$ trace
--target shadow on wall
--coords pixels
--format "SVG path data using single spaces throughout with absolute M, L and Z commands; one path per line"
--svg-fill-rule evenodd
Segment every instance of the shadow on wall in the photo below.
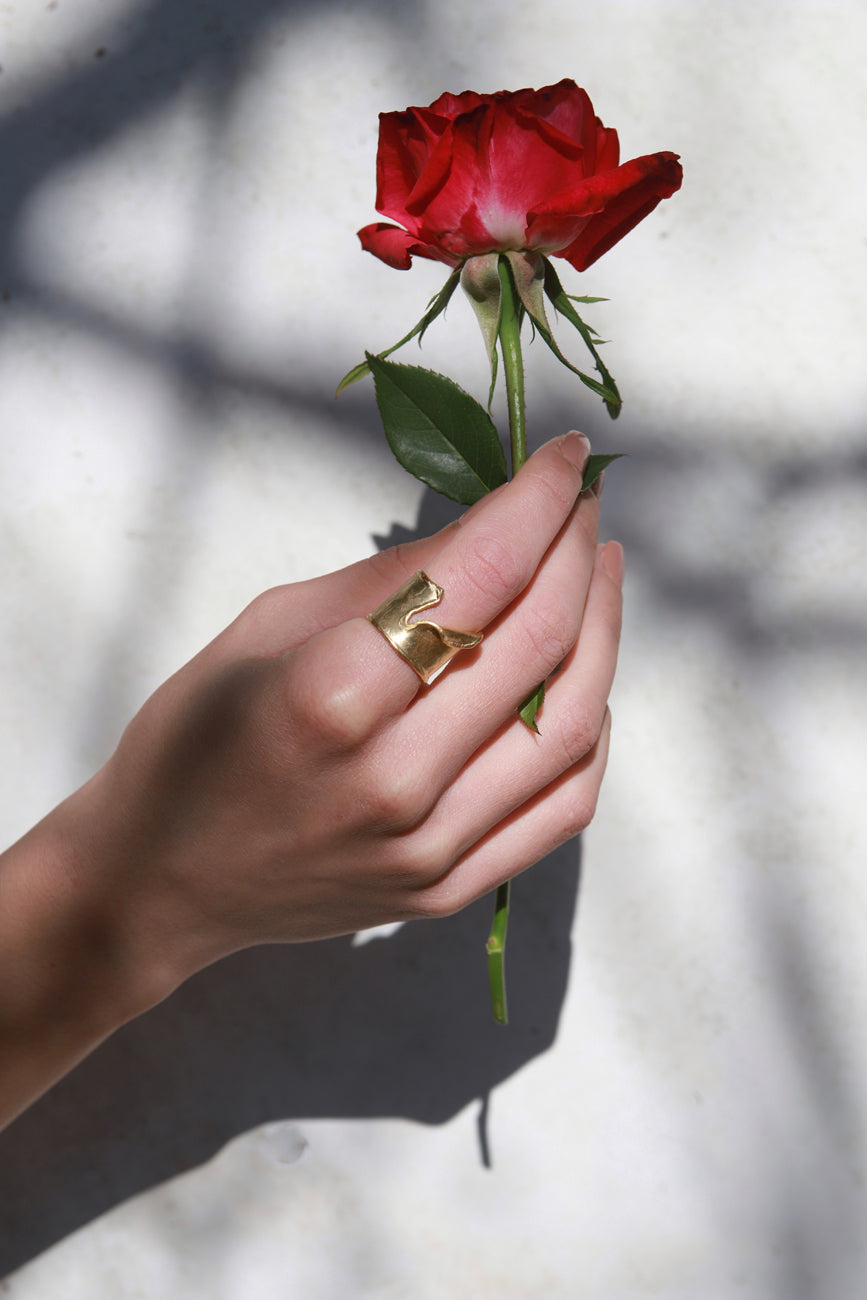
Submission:
M 0 281 L 6 293 L 27 295 L 28 287 L 12 252 L 17 221 L 30 196 L 55 169 L 100 147 L 104 142 L 177 93 L 188 78 L 203 77 L 215 115 L 219 115 L 236 84 L 249 73 L 249 53 L 269 23 L 282 16 L 302 22 L 314 15 L 324 19 L 331 7 L 338 21 L 342 5 L 300 0 L 194 0 L 179 6 L 172 0 L 150 0 L 130 8 L 130 18 L 114 23 L 106 47 L 95 33 L 93 61 L 48 86 L 38 85 L 29 101 L 15 105 L 0 122 L 0 165 L 4 181 L 0 195 Z M 387 22 L 396 42 L 426 26 L 427 0 L 361 0 L 353 6 Z M 45 4 L 44 37 L 49 40 L 53 5 Z
M 0 1136 L 0 1279 L 126 1199 L 208 1161 L 231 1140 L 273 1119 L 402 1118 L 433 1124 L 445 1122 L 479 1099 L 479 1160 L 491 1164 L 486 1106 L 492 1090 L 553 1044 L 568 983 L 572 932 L 579 886 L 580 842 L 558 849 L 517 881 L 509 935 L 508 978 L 510 1025 L 504 1030 L 490 1016 L 484 946 L 493 910 L 490 896 L 445 921 L 409 923 L 391 937 L 353 946 L 350 936 L 321 943 L 253 949 L 204 970 L 159 1007 L 123 1028 Z M 426 491 L 415 531 L 396 524 L 389 536 L 373 539 L 380 548 L 434 533 L 461 511 L 451 503 Z
M 485 898 L 452 919 L 408 924 L 395 935 L 354 948 L 349 938 L 308 945 L 255 949 L 230 958 L 200 974 L 163 1005 L 121 1030 L 0 1137 L 0 1276 L 7 1274 L 113 1206 L 212 1157 L 229 1140 L 272 1119 L 400 1117 L 425 1123 L 444 1123 L 477 1097 L 484 1102 L 493 1088 L 551 1045 L 555 1037 L 569 972 L 571 930 L 578 888 L 578 847 L 574 844 L 559 850 L 516 883 L 509 951 L 510 1026 L 505 1030 L 490 1019 L 484 953 L 492 902 Z M 480 1121 L 481 1158 L 487 1162 L 487 1136 Z
M 116 137 L 173 100 L 187 84 L 195 86 L 209 109 L 210 129 L 206 148 L 217 157 L 225 146 L 225 133 L 237 93 L 257 72 L 257 52 L 273 27 L 289 40 L 293 31 L 303 32 L 312 19 L 333 25 L 335 41 L 340 39 L 341 1 L 314 5 L 311 0 L 192 0 L 180 6 L 169 0 L 128 0 L 128 14 L 105 18 L 106 29 L 94 28 L 92 58 L 85 52 L 51 83 L 40 80 L 0 117 L 0 325 L 31 317 L 60 328 L 64 336 L 92 341 L 138 363 L 155 367 L 183 407 L 185 417 L 165 432 L 165 487 L 142 488 L 141 511 L 174 535 L 174 585 L 166 591 L 160 544 L 131 552 L 121 595 L 89 683 L 80 686 L 82 729 L 74 744 L 84 774 L 103 764 L 139 703 L 124 671 L 132 648 L 148 634 L 144 612 L 158 596 L 165 618 L 170 618 L 194 538 L 192 521 L 213 464 L 212 434 L 216 413 L 234 401 L 260 401 L 284 414 L 287 439 L 299 421 L 322 416 L 358 440 L 369 437 L 381 446 L 381 433 L 350 395 L 339 404 L 304 372 L 276 374 L 254 356 L 242 360 L 220 354 L 184 301 L 187 289 L 181 276 L 179 313 L 173 322 L 160 327 L 147 320 L 119 316 L 103 302 L 42 277 L 18 237 L 45 182 L 79 160 L 88 160 Z M 436 57 L 436 35 L 428 30 L 426 0 L 358 0 L 352 15 L 368 14 L 393 45 L 403 67 L 411 46 L 423 36 L 429 59 Z M 30 21 L 49 49 L 56 13 L 48 6 Z M 207 179 L 200 197 L 200 219 L 206 224 L 215 202 Z M 192 254 L 189 279 L 221 274 L 220 264 L 198 266 Z M 77 618 L 74 586 L 70 584 L 67 618 Z M 25 429 L 6 428 L 4 438 L 27 437 Z M 13 59 L 0 49 L 5 75 L 12 71 Z
M 554 1043 L 569 977 L 572 929 L 579 887 L 580 842 L 562 847 L 518 880 L 510 928 L 508 961 L 509 1027 L 497 1026 L 490 1016 L 484 946 L 492 914 L 492 898 L 485 898 L 451 919 L 407 924 L 393 936 L 354 947 L 350 936 L 321 943 L 253 949 L 204 970 L 159 1007 L 123 1028 L 0 1136 L 0 1279 L 126 1199 L 207 1161 L 231 1140 L 273 1119 L 403 1118 L 431 1124 L 445 1122 L 479 1098 L 479 1154 L 482 1163 L 491 1164 L 486 1106 L 492 1090 Z M 459 513 L 459 508 L 427 491 L 415 531 L 396 525 L 389 536 L 374 539 L 380 548 L 431 534 Z
M 555 1037 L 569 970 L 570 935 L 578 887 L 578 848 L 562 849 L 520 883 L 510 939 L 511 1026 L 506 1032 L 489 1019 L 484 952 L 492 905 L 489 899 L 446 921 L 409 925 L 393 937 L 354 948 L 348 938 L 321 944 L 247 951 L 204 972 L 163 1005 L 118 1033 L 0 1137 L 0 1277 L 130 1196 L 207 1160 L 235 1136 L 274 1118 L 395 1116 L 427 1123 L 443 1122 L 550 1046 Z M 134 11 L 123 41 L 65 80 L 35 93 L 0 125 L 0 284 L 5 298 L 62 313 L 67 325 L 114 336 L 116 323 L 89 312 L 87 305 L 55 303 L 29 279 L 14 253 L 17 225 L 31 195 L 54 169 L 96 148 L 195 74 L 206 73 L 217 105 L 244 73 L 245 54 L 264 25 L 280 14 L 305 18 L 314 7 L 303 0 L 203 0 L 179 7 L 170 0 L 156 0 Z M 181 340 L 142 337 L 122 339 L 133 350 L 149 346 L 198 392 L 223 385 L 255 389 L 257 377 L 225 375 Z M 389 19 L 398 38 L 425 23 L 425 0 L 367 0 L 368 9 Z M 425 497 L 418 535 L 440 526 L 449 507 Z M 268 396 L 286 405 L 306 400 L 301 390 L 268 388 Z M 125 626 L 111 644 L 122 654 Z M 480 1123 L 482 1158 L 487 1159 L 487 1137 Z

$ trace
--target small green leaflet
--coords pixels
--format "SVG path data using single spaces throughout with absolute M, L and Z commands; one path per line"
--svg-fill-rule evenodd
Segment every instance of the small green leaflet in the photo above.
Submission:
M 442 289 L 431 299 L 424 315 L 411 331 L 395 344 L 377 355 L 384 357 L 389 355 L 417 336 L 420 344 L 428 327 L 446 308 L 460 280 L 460 272 L 456 269 L 450 275 Z M 349 386 L 370 373 L 368 361 L 363 361 L 348 372 L 339 383 L 336 392 L 337 397 Z
M 590 455 L 585 466 L 582 482 L 581 493 L 587 491 L 610 463 L 623 457 L 625 453 Z
M 543 682 L 523 701 L 518 710 L 518 714 L 525 726 L 536 734 L 540 734 L 536 718 L 543 705 L 545 694 L 545 683 Z
M 567 295 L 551 262 L 546 259 L 545 292 L 555 309 L 569 321 L 579 332 L 592 355 L 603 385 L 613 396 L 614 400 L 604 395 L 608 412 L 611 418 L 617 418 L 620 412 L 622 403 L 617 386 L 599 354 L 596 344 L 599 340 L 595 333 L 582 319 L 572 305 L 573 302 L 590 302 L 596 300 Z
M 505 454 L 492 418 L 479 403 L 450 379 L 423 368 L 407 366 L 367 353 L 366 362 L 374 378 L 377 402 L 388 442 L 401 465 L 431 488 L 463 504 L 471 504 L 507 481 Z

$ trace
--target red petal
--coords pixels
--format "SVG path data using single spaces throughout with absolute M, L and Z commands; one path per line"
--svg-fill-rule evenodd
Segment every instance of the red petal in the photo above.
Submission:
M 411 255 L 426 257 L 431 260 L 441 261 L 453 266 L 457 264 L 457 259 L 450 259 L 448 255 L 427 244 L 421 242 L 414 236 L 396 226 L 381 222 L 368 225 L 357 232 L 363 248 L 370 252 L 395 269 L 411 269 Z
M 597 117 L 595 121 L 596 135 L 596 158 L 594 172 L 602 172 L 616 168 L 619 163 L 619 143 L 617 131 L 612 128 L 606 128 Z
M 557 220 L 562 220 L 564 229 L 569 218 L 589 217 L 574 240 L 556 252 L 579 270 L 584 270 L 606 252 L 656 207 L 659 202 L 679 189 L 682 181 L 682 171 L 676 154 L 663 152 L 631 160 L 612 171 L 589 177 L 573 192 L 558 195 L 531 215 L 530 228 L 534 239 L 538 228 L 550 232 Z
M 411 109 L 406 112 L 381 114 L 377 158 L 377 184 L 376 209 L 384 215 L 408 225 L 412 225 L 406 206 L 408 197 L 423 173 L 437 142 L 437 135 L 427 113 Z
M 446 92 L 430 105 L 430 111 L 448 119 L 453 119 L 460 114 L 474 109 L 491 100 L 492 96 L 481 95 L 473 91 L 466 91 L 456 95 Z
M 537 91 L 519 92 L 519 96 L 529 96 L 525 101 L 522 97 L 516 104 L 517 108 L 547 123 L 568 139 L 581 145 L 585 151 L 592 150 L 595 154 L 595 120 L 592 104 L 587 93 L 568 78 L 553 86 L 545 87 Z M 594 170 L 592 159 L 587 171 Z
M 479 218 L 479 194 L 487 190 L 487 157 L 489 149 L 490 111 L 488 106 L 482 105 L 448 125 L 408 201 L 410 217 L 422 237 L 450 250 L 458 258 L 492 249 L 492 236 Z
M 471 256 L 498 248 L 519 249 L 526 246 L 527 212 L 550 195 L 574 188 L 584 177 L 582 146 L 545 120 L 516 109 L 511 96 L 462 114 L 447 127 L 406 205 L 410 218 L 407 222 L 422 237 L 448 249 L 456 256 Z M 567 244 L 578 232 L 574 221 L 556 246 Z M 591 120 L 595 143 L 595 118 Z

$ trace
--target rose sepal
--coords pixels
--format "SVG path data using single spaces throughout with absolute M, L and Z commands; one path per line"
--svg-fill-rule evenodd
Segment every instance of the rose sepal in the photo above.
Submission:
M 426 311 L 422 318 L 405 336 L 392 346 L 374 355 L 382 358 L 387 357 L 417 336 L 420 344 L 424 334 L 429 326 L 446 308 L 460 280 L 460 270 L 456 268 L 449 276 L 441 290 L 431 298 Z M 349 371 L 340 381 L 335 392 L 337 397 L 347 388 L 370 373 L 369 361 L 365 359 Z
M 559 361 L 564 365 L 605 402 L 610 412 L 618 413 L 622 402 L 612 377 L 602 364 L 594 343 L 593 333 L 572 307 L 548 259 L 536 254 L 511 252 L 501 255 L 507 258 L 512 269 L 516 287 L 522 304 L 540 336 Z M 572 364 L 560 349 L 549 324 L 544 304 L 545 293 L 550 298 L 554 306 L 578 328 L 601 374 L 604 370 L 603 382 L 597 381 Z M 556 281 L 555 298 L 548 292 L 549 277 Z M 560 304 L 561 297 L 566 299 L 569 312 L 563 311 Z
M 606 403 L 610 417 L 615 420 L 620 413 L 622 402 L 616 383 L 599 355 L 597 346 L 601 341 L 592 329 L 583 320 L 573 306 L 573 302 L 590 303 L 606 299 L 573 296 L 566 293 L 551 262 L 546 258 L 545 293 L 557 312 L 564 317 L 577 329 L 594 360 L 595 366 L 602 379 L 601 385 L 585 376 L 580 376 L 587 385 L 600 393 Z
M 482 332 L 491 370 L 491 380 L 487 409 L 491 409 L 498 371 L 498 358 L 497 345 L 499 340 L 502 305 L 499 271 L 499 253 L 494 252 L 468 258 L 461 268 L 460 277 L 461 286 L 474 311 Z

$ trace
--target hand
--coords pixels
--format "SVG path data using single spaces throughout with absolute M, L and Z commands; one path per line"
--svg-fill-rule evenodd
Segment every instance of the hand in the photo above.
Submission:
M 145 704 L 95 785 L 97 849 L 134 951 L 166 953 L 179 978 L 235 949 L 262 942 L 312 940 L 394 920 L 451 913 L 516 873 L 586 826 L 594 810 L 609 743 L 606 703 L 614 672 L 620 613 L 619 547 L 597 550 L 598 498 L 590 492 L 576 501 L 587 445 L 576 436 L 543 447 L 510 484 L 481 502 L 445 532 L 321 579 L 268 592 Z M 420 567 L 446 590 L 434 616 L 446 626 L 487 632 L 480 649 L 464 653 L 427 689 L 364 616 Z M 534 737 L 515 716 L 526 693 L 562 663 L 545 705 L 542 737 Z
M 622 556 L 618 544 L 597 547 L 599 500 L 594 491 L 579 495 L 587 441 L 574 434 L 547 444 L 506 484 L 437 536 L 381 554 L 325 578 L 269 591 L 152 696 L 126 730 L 115 754 L 97 775 L 0 860 L 6 903 L 0 933 L 0 1039 L 21 1044 L 6 1070 L 8 1101 L 0 1097 L 0 1123 L 121 1023 L 162 999 L 196 970 L 237 949 L 260 943 L 318 939 L 390 921 L 450 914 L 535 862 L 590 822 L 605 767 L 609 732 L 607 700 L 614 672 L 620 624 Z M 429 688 L 364 617 L 420 567 L 446 591 L 435 620 L 455 629 L 486 632 L 480 648 L 462 652 Z M 523 698 L 557 668 L 535 737 L 515 715 Z

